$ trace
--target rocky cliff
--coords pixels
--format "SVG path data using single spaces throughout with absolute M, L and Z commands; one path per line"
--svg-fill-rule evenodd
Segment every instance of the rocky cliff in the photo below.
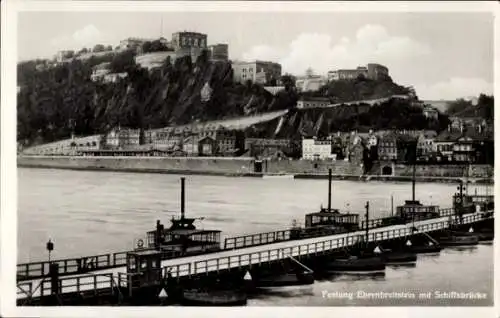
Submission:
M 75 59 L 71 62 L 37 69 L 40 61 L 25 62 L 18 65 L 18 140 L 21 144 L 30 145 L 68 138 L 74 130 L 75 135 L 90 135 L 103 133 L 116 126 L 147 129 L 256 114 L 277 110 L 291 109 L 286 115 L 266 123 L 261 123 L 247 129 L 247 135 L 257 137 L 297 138 L 304 134 L 326 134 L 332 131 L 356 129 L 367 127 L 380 128 L 401 127 L 412 128 L 428 126 L 420 110 L 411 108 L 408 103 L 391 101 L 376 107 L 365 105 L 338 106 L 334 108 L 300 110 L 294 109 L 299 96 L 291 85 L 286 85 L 286 89 L 273 96 L 259 85 L 233 83 L 231 63 L 227 62 L 209 62 L 206 55 L 202 55 L 194 62 L 188 57 L 178 59 L 172 64 L 168 57 L 161 67 L 150 71 L 135 64 L 134 54 L 128 51 L 117 54 L 84 60 Z M 321 89 L 319 93 L 341 102 L 363 99 L 375 99 L 403 93 L 405 89 L 390 81 L 354 80 L 330 84 Z M 104 62 L 110 62 L 112 72 L 126 72 L 127 77 L 111 83 L 91 80 L 92 67 Z
M 290 108 L 295 105 L 297 97 L 293 90 L 285 91 L 274 96 L 259 86 L 234 83 L 232 79 L 232 69 L 229 62 L 209 62 L 203 54 L 194 64 L 189 57 L 178 59 L 173 65 L 167 60 L 161 68 L 150 72 L 132 64 L 124 68 L 128 75 L 125 79 L 115 83 L 91 82 L 92 67 L 103 61 L 75 61 L 38 71 L 26 64 L 18 66 L 19 73 L 18 84 L 21 88 L 18 97 L 18 140 L 25 141 L 29 144 L 38 139 L 41 143 L 69 137 L 73 128 L 76 135 L 87 135 L 101 133 L 117 126 L 136 128 L 155 128 L 192 122 L 228 118 Z M 202 96 L 203 87 L 209 87 L 208 91 Z
M 423 114 L 421 108 L 411 106 L 406 100 L 391 99 L 387 101 L 373 106 L 366 104 L 344 105 L 328 108 L 292 109 L 287 114 L 268 122 L 258 124 L 248 130 L 250 135 L 256 135 L 260 137 L 275 138 L 299 138 L 303 136 L 325 136 L 333 132 L 356 130 L 360 132 L 367 132 L 371 129 L 375 130 L 396 129 L 418 130 L 423 129 L 431 129 L 439 131 L 447 127 L 449 121 L 447 117 L 440 114 L 437 120 L 429 120 Z

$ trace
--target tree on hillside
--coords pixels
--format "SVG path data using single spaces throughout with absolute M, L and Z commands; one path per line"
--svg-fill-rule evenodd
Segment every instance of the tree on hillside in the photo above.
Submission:
M 77 52 L 77 55 L 85 54 L 89 52 L 89 50 L 87 48 L 83 48 Z
M 110 45 L 108 45 L 105 50 L 108 51 L 112 51 L 113 49 L 114 48 Z
M 286 91 L 288 91 L 293 88 L 295 87 L 295 83 L 296 79 L 293 75 L 289 74 L 284 74 L 281 78 L 282 85 L 284 86 Z
M 209 60 L 209 54 L 208 50 L 202 50 L 202 51 L 199 56 L 198 56 L 196 60 L 196 64 L 201 65 L 202 65 L 206 64 Z
M 472 105 L 471 101 L 468 101 L 462 98 L 449 102 L 447 104 L 446 114 L 451 115 L 453 115 L 461 112 L 472 106 Z
M 149 41 L 147 41 L 143 43 L 141 49 L 142 47 L 142 53 L 146 54 L 147 53 L 151 52 L 151 42 Z
M 96 44 L 98 45 L 95 45 L 92 51 L 95 53 L 101 52 L 105 51 L 105 46 L 101 44 Z
M 489 120 L 493 120 L 494 118 L 494 98 L 492 95 L 480 94 L 479 98 L 478 99 L 478 103 L 477 107 L 481 107 L 484 111 L 484 115 L 485 119 Z
M 277 86 L 277 80 L 275 78 L 271 78 L 267 83 L 268 86 Z
M 114 56 L 110 64 L 110 71 L 113 73 L 119 73 L 126 72 L 132 68 L 135 64 L 135 55 L 133 51 L 128 50 L 123 52 L 122 52 Z

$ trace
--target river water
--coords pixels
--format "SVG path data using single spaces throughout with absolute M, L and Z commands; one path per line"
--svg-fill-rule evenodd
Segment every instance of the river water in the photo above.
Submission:
M 172 215 L 178 215 L 180 208 L 180 175 L 145 174 L 18 168 L 18 262 L 47 260 L 45 245 L 49 238 L 55 243 L 52 259 L 107 253 L 133 249 L 135 239 L 143 238 L 146 231 L 153 230 L 158 218 L 167 226 Z M 493 245 L 481 245 L 471 248 L 445 249 L 438 255 L 420 255 L 416 267 L 388 267 L 385 277 L 355 277 L 343 275 L 322 280 L 309 287 L 274 291 L 250 300 L 248 304 L 262 306 L 274 305 L 317 306 L 342 305 L 493 305 Z M 204 217 L 196 223 L 199 228 L 223 230 L 223 237 L 287 229 L 294 219 L 303 224 L 305 213 L 314 212 L 327 204 L 327 180 L 310 180 L 242 178 L 207 176 L 186 176 L 186 217 Z M 373 217 L 391 215 L 391 195 L 394 208 L 411 198 L 411 184 L 400 182 L 369 182 L 333 181 L 332 186 L 332 207 L 364 215 L 364 204 L 370 201 L 370 212 Z M 415 197 L 425 204 L 434 204 L 444 208 L 451 207 L 451 196 L 456 190 L 456 184 L 418 183 Z M 484 293 L 466 301 L 463 295 L 451 294 L 454 292 Z M 396 292 L 401 294 L 381 294 L 377 292 Z M 430 298 L 418 294 L 431 292 Z M 477 193 L 485 193 L 485 188 L 479 188 Z

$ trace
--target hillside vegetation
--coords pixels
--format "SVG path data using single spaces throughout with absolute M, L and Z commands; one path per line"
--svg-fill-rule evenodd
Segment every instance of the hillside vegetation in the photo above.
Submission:
M 442 128 L 447 119 L 442 116 L 438 122 L 429 122 L 424 118 L 420 109 L 410 107 L 408 102 L 392 100 L 371 108 L 367 105 L 343 106 L 333 108 L 299 110 L 294 108 L 299 97 L 294 88 L 291 78 L 285 83 L 286 89 L 273 96 L 260 85 L 234 83 L 230 62 L 209 62 L 206 55 L 201 55 L 195 63 L 188 57 L 177 59 L 173 65 L 168 57 L 161 67 L 150 72 L 135 64 L 135 53 L 130 51 L 112 53 L 86 59 L 74 59 L 70 62 L 40 70 L 35 69 L 42 61 L 31 61 L 18 64 L 18 84 L 20 88 L 17 104 L 18 141 L 26 146 L 69 138 L 72 131 L 79 136 L 105 133 L 116 126 L 146 129 L 223 119 L 289 109 L 287 114 L 265 123 L 259 123 L 246 130 L 246 136 L 260 137 L 298 138 L 302 135 L 326 134 L 332 131 L 400 128 L 411 129 L 435 127 Z M 336 102 L 345 102 L 364 99 L 373 99 L 406 93 L 407 89 L 388 80 L 380 81 L 358 79 L 330 83 L 315 93 L 307 93 L 303 96 L 329 96 Z M 117 73 L 126 72 L 129 76 L 114 83 L 91 82 L 92 67 L 108 61 L 111 72 Z M 208 83 L 211 90 L 210 99 L 206 100 L 201 97 L 202 88 Z
M 367 132 L 371 129 L 375 130 L 396 129 L 416 130 L 425 129 L 431 129 L 440 131 L 446 128 L 449 123 L 448 117 L 444 115 L 440 114 L 437 120 L 428 120 L 422 113 L 421 108 L 410 106 L 407 101 L 395 99 L 391 99 L 386 102 L 373 106 L 363 104 L 348 106 L 347 105 L 329 108 L 319 108 L 291 110 L 281 118 L 278 118 L 266 123 L 259 124 L 252 128 L 252 132 L 262 137 L 277 138 L 299 138 L 303 135 L 310 136 L 325 136 L 333 132 L 342 131 L 349 131 L 356 130 L 360 132 Z
M 403 95 L 409 93 L 409 89 L 395 83 L 389 78 L 382 80 L 373 80 L 359 77 L 361 78 L 350 80 L 346 80 L 332 81 L 323 86 L 316 92 L 308 92 L 304 93 L 304 96 L 313 96 L 317 97 L 322 96 L 331 98 L 333 102 L 343 102 L 363 100 L 369 100 L 389 97 L 395 95 Z
M 106 59 L 81 61 L 77 60 L 42 71 L 36 71 L 33 62 L 23 63 L 18 66 L 18 85 L 22 86 L 18 98 L 18 139 L 28 144 L 35 142 L 47 142 L 70 137 L 73 127 L 76 135 L 88 135 L 102 133 L 116 126 L 135 128 L 156 128 L 172 125 L 185 124 L 195 120 L 202 121 L 233 117 L 289 108 L 295 105 L 297 96 L 292 92 L 282 92 L 274 97 L 261 87 L 256 85 L 242 85 L 233 82 L 231 65 L 227 62 L 212 63 L 207 61 L 206 56 L 201 56 L 194 64 L 189 57 L 176 60 L 173 65 L 167 60 L 161 68 L 152 73 L 136 66 L 130 53 L 125 52 L 111 60 L 111 66 L 115 72 L 127 71 L 128 77 L 116 83 L 102 83 L 90 81 L 92 67 L 100 63 L 110 61 Z M 213 91 L 210 100 L 203 102 L 200 97 L 200 92 L 207 82 Z

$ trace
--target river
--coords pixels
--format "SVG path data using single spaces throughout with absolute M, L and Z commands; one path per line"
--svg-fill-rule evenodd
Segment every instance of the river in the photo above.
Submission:
M 172 215 L 177 215 L 180 208 L 180 175 L 82 171 L 18 168 L 18 262 L 47 260 L 45 245 L 49 238 L 55 243 L 52 259 L 107 253 L 132 249 L 135 240 L 143 237 L 146 231 L 153 230 L 157 219 L 167 225 Z M 481 245 L 464 249 L 446 249 L 438 256 L 420 256 L 416 267 L 387 268 L 385 278 L 360 278 L 343 275 L 319 281 L 310 287 L 268 294 L 250 300 L 248 304 L 262 306 L 275 305 L 318 306 L 341 305 L 444 305 L 493 305 L 493 245 Z M 196 222 L 199 228 L 223 230 L 223 237 L 277 230 L 288 228 L 294 219 L 303 224 L 305 213 L 313 212 L 327 205 L 327 180 L 310 180 L 243 178 L 208 176 L 186 176 L 186 216 L 205 218 Z M 332 207 L 364 215 L 364 204 L 369 200 L 371 216 L 391 215 L 391 195 L 395 207 L 411 197 L 411 184 L 400 182 L 368 182 L 332 181 Z M 415 197 L 425 204 L 434 204 L 444 208 L 452 206 L 451 196 L 456 190 L 456 184 L 418 183 Z M 478 292 L 486 294 L 486 298 L 465 301 L 463 296 L 440 294 L 440 292 Z M 407 292 L 400 296 L 366 294 L 372 292 Z M 431 298 L 418 297 L 420 292 L 431 292 Z M 478 193 L 484 193 L 484 188 L 479 188 Z

